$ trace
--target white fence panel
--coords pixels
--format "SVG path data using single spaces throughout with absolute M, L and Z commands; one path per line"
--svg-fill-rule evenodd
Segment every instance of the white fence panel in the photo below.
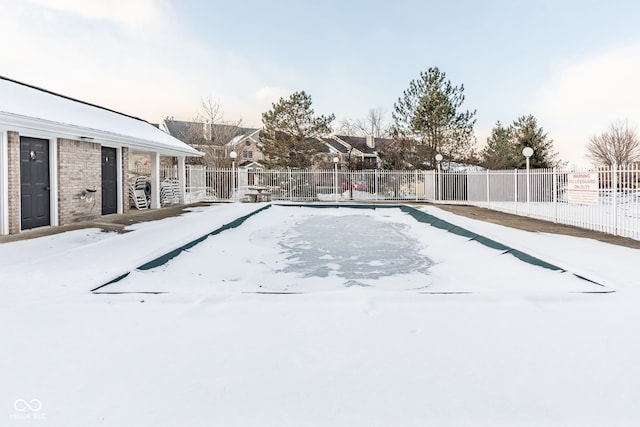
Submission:
M 623 236 L 640 240 L 640 168 L 638 164 L 600 168 L 588 171 L 562 171 L 547 169 L 453 172 L 412 170 L 404 171 L 376 170 L 347 171 L 335 169 L 321 170 L 272 170 L 214 169 L 195 166 L 187 166 L 187 202 L 203 200 L 214 201 L 245 201 L 248 193 L 257 188 L 267 192 L 274 201 L 423 201 L 468 204 Z M 569 179 L 571 174 L 585 172 L 598 175 L 598 199 L 595 205 L 568 203 Z M 172 177 L 178 174 L 174 169 L 160 171 L 162 176 Z

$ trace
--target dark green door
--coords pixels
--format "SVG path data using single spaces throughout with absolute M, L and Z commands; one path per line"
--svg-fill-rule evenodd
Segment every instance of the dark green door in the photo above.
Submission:
M 116 153 L 116 148 L 102 147 L 102 215 L 117 213 L 117 176 Z
M 21 188 L 21 229 L 25 230 L 37 227 L 50 225 L 50 192 L 49 169 L 49 141 L 44 139 L 31 138 L 27 137 L 20 137 L 20 166 Z

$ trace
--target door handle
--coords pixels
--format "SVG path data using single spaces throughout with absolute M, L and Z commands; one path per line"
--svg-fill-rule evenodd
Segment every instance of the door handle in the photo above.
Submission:
M 50 186 L 47 186 L 42 188 L 45 189 L 43 190 L 50 191 Z

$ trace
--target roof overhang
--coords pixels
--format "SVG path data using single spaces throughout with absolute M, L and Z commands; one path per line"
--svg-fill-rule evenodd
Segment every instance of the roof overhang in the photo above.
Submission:
M 185 144 L 169 135 L 158 129 L 162 133 L 161 138 L 153 139 L 147 139 L 96 129 L 31 117 L 0 111 L 0 128 L 7 130 L 13 130 L 24 133 L 31 131 L 41 134 L 46 133 L 69 139 L 97 143 L 104 145 L 120 147 L 127 147 L 138 151 L 155 152 L 167 156 L 202 156 L 203 154 L 189 145 Z M 175 141 L 164 141 L 165 136 Z

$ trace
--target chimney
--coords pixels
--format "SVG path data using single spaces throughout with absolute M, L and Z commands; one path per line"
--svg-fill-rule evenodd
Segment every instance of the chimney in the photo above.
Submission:
M 374 135 L 366 135 L 366 145 L 370 148 L 375 149 L 375 138 L 372 136 Z

